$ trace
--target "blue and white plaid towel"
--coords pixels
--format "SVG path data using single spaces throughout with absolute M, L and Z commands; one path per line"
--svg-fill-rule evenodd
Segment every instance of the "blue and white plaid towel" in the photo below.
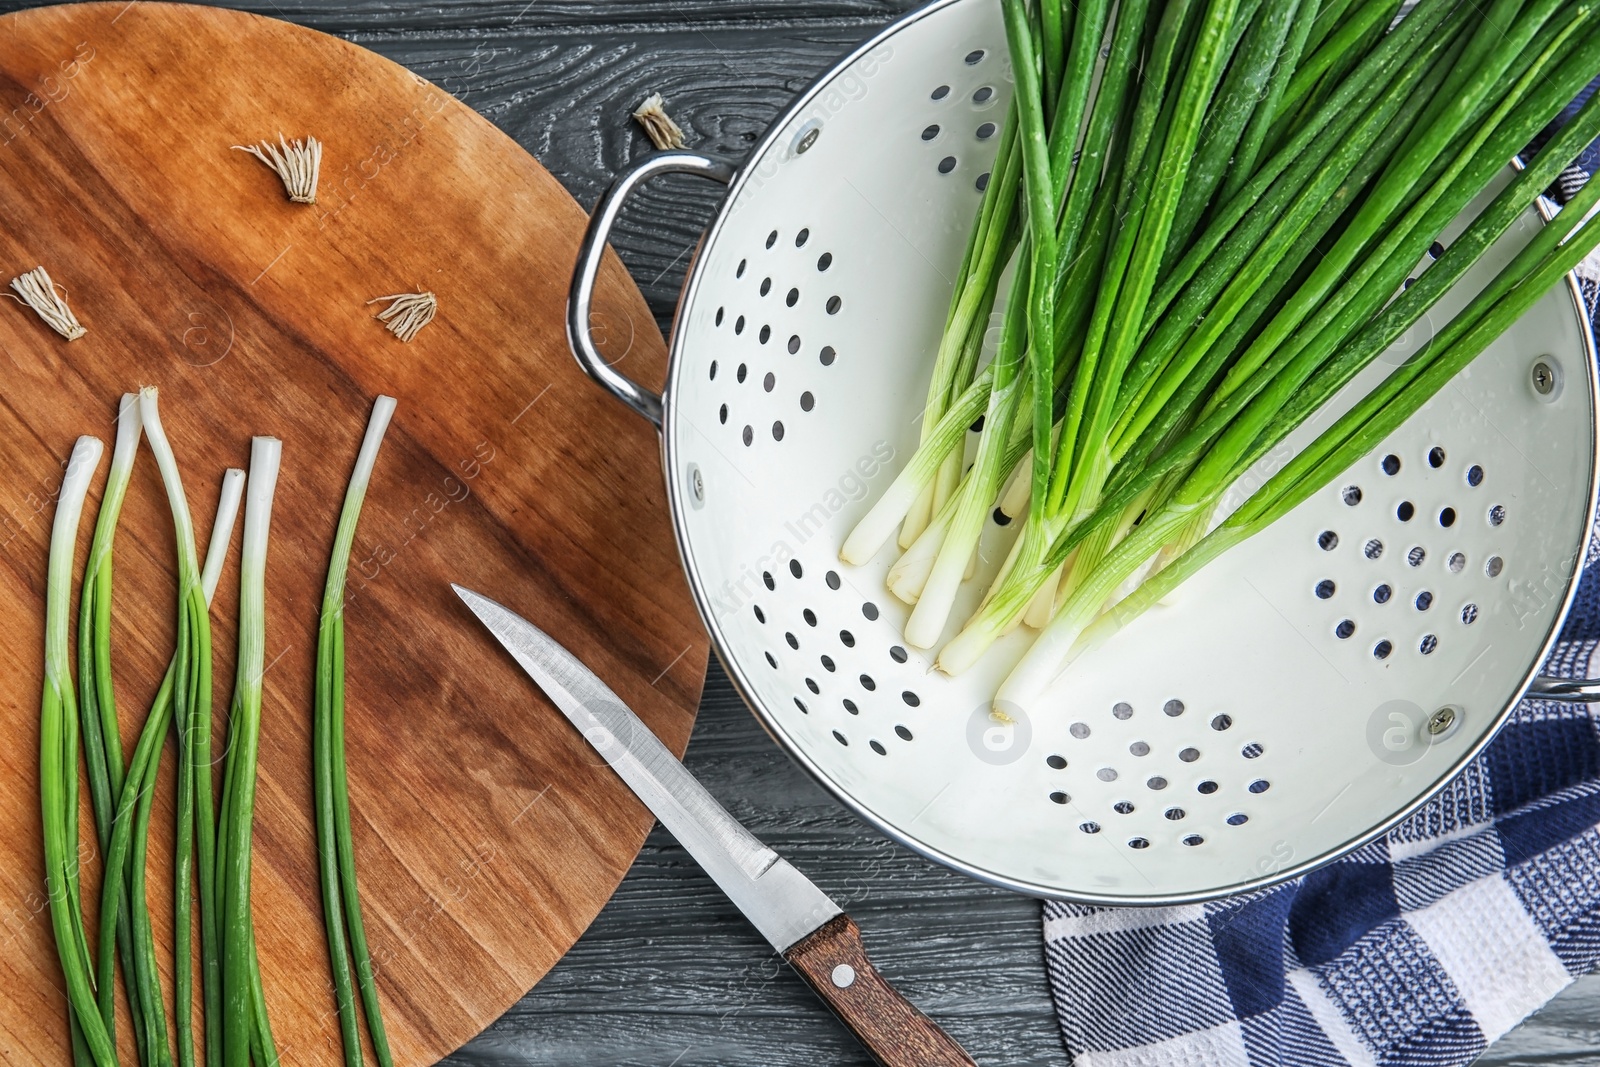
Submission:
M 1111 909 L 1047 903 L 1043 923 L 1050 983 L 1068 1049 L 1077 1067 L 1352 1067 L 1360 1065 L 1465 1065 L 1575 979 L 1600 965 L 1600 726 L 1584 705 L 1524 701 L 1496 740 L 1440 795 L 1386 837 L 1311 875 L 1278 887 L 1206 905 L 1153 909 Z M 1600 665 L 1600 535 L 1596 531 L 1576 599 L 1545 673 L 1591 677 Z M 1597 143 L 1551 192 L 1568 200 L 1600 166 Z M 1593 257 L 1580 272 L 1590 311 L 1600 327 L 1600 265 Z

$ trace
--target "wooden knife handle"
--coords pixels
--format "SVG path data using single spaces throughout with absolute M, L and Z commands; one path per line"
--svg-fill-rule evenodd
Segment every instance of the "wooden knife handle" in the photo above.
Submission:
M 898 993 L 869 962 L 856 923 L 842 913 L 790 948 L 784 956 L 883 1067 L 977 1067 L 960 1045 Z

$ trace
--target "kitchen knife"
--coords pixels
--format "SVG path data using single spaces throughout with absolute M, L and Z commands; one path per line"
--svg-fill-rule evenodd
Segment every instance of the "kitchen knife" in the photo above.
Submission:
M 593 672 L 541 630 L 493 600 L 456 585 L 455 591 L 527 673 L 762 934 L 794 968 L 884 1067 L 975 1067 L 974 1062 L 956 1042 L 894 990 L 869 962 L 856 925 L 828 896 L 731 816 L 649 729 Z

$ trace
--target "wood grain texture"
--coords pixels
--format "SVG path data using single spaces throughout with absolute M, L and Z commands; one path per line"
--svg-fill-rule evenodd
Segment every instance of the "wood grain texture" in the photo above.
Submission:
M 942 1030 L 900 994 L 869 961 L 858 926 L 847 914 L 838 915 L 784 952 L 785 959 L 883 1067 L 976 1067 L 971 1057 Z
M 519 140 L 587 207 L 621 164 L 648 147 L 626 114 L 659 83 L 694 146 L 740 158 L 808 80 L 888 19 L 915 5 L 909 0 L 262 0 L 249 9 L 345 35 L 439 83 Z M 489 1030 L 446 1061 L 458 1067 L 870 1067 L 865 1053 L 664 831 L 655 829 L 613 899 L 559 964 Z M 686 762 L 730 810 L 850 910 L 879 969 L 985 1064 L 1042 1067 L 1066 1063 L 1045 981 L 1037 903 L 952 874 L 893 844 L 848 815 L 772 745 L 713 662 Z M 666 180 L 643 191 L 613 239 L 660 323 L 670 320 L 690 249 L 714 210 L 715 192 L 701 182 Z M 1489 1050 L 1481 1063 L 1512 1067 L 1600 1063 L 1600 977 L 1588 977 Z M 33 6 L 34 0 L 0 0 L 0 11 Z
M 25 11 L 0 21 L 0 94 L 14 109 L 0 116 L 0 263 L 7 278 L 43 262 L 65 288 L 89 336 L 68 345 L 20 306 L 0 306 L 0 463 L 8 474 L 0 588 L 0 707 L 5 733 L 0 882 L 8 922 L 0 978 L 0 1060 L 16 1064 L 67 1062 L 66 1032 L 48 926 L 39 919 L 36 729 L 49 499 L 76 434 L 109 434 L 119 395 L 155 383 L 203 532 L 224 465 L 243 465 L 253 431 L 284 439 L 268 577 L 268 651 L 253 894 L 267 994 L 282 1052 L 295 1064 L 334 1064 L 338 1055 L 312 845 L 309 728 L 316 614 L 339 504 L 374 395 L 399 398 L 358 534 L 347 607 L 349 771 L 367 923 L 397 1062 L 432 1063 L 490 1023 L 564 953 L 611 894 L 650 828 L 649 815 L 499 651 L 449 590 L 452 579 L 494 593 L 563 637 L 678 751 L 687 742 L 707 649 L 673 550 L 651 430 L 587 384 L 566 349 L 561 310 L 584 214 L 557 182 L 493 126 L 430 84 L 364 49 L 284 23 L 198 6 L 104 4 Z M 119 534 L 114 629 L 124 738 L 130 745 L 171 650 L 172 529 L 153 463 L 143 457 Z M 662 373 L 663 346 L 638 292 L 613 260 L 599 300 L 611 355 L 648 381 Z M 272 172 L 229 146 L 282 132 L 321 137 L 328 147 L 316 206 L 291 206 Z M 367 299 L 421 286 L 440 294 L 441 315 L 409 346 L 385 333 Z M 216 609 L 217 676 L 231 680 L 236 563 Z M 170 781 L 159 799 L 152 869 L 170 871 Z M 169 877 L 154 876 L 157 930 L 170 930 Z

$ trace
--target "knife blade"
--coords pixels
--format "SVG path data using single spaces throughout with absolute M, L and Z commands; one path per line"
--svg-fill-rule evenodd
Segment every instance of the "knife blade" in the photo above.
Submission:
M 856 925 L 829 896 L 738 822 L 693 776 L 624 702 L 575 656 L 533 624 L 493 600 L 456 584 L 454 591 L 564 715 L 772 945 L 793 966 L 881 1064 L 892 1067 L 976 1067 L 961 1047 L 898 993 L 869 962 Z

